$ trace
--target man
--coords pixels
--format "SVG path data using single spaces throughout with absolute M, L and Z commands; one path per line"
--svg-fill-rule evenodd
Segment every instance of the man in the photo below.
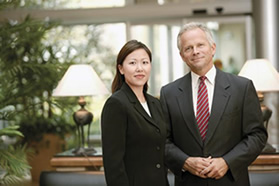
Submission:
M 204 25 L 200 23 L 189 23 L 184 26 L 178 35 L 178 46 L 182 59 L 189 67 L 191 71 L 183 77 L 163 87 L 162 88 L 160 97 L 163 109 L 168 125 L 168 137 L 166 145 L 166 163 L 168 167 L 175 175 L 175 186 L 181 186 L 249 186 L 248 166 L 253 162 L 263 149 L 267 139 L 267 134 L 262 122 L 262 115 L 257 95 L 254 87 L 252 81 L 245 78 L 226 73 L 214 67 L 213 60 L 216 47 L 210 30 Z

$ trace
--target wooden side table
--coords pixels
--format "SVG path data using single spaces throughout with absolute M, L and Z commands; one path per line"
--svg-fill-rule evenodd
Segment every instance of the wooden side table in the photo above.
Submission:
M 50 160 L 50 165 L 56 169 L 56 171 L 76 171 L 74 172 L 81 171 L 102 171 L 103 169 L 103 161 L 102 157 L 101 150 L 96 148 L 97 152 L 97 153 L 93 155 L 81 156 L 76 156 L 72 153 L 73 149 L 64 152 L 56 155 Z
M 257 157 L 257 158 L 249 167 L 249 171 L 254 171 L 271 172 L 279 172 L 279 154 L 262 154 Z
M 90 156 L 88 157 L 53 157 L 50 162 L 51 166 L 55 168 L 56 168 L 57 171 L 101 171 L 103 166 L 103 161 L 101 156 Z
M 59 156 L 57 157 L 53 157 L 50 162 L 51 166 L 55 168 L 56 168 L 57 171 L 103 171 L 103 161 L 102 156 L 98 156 L 78 157 L 63 157 Z M 279 172 L 279 154 L 262 154 L 257 157 L 257 159 L 248 167 L 249 171 L 253 171 L 272 172 Z

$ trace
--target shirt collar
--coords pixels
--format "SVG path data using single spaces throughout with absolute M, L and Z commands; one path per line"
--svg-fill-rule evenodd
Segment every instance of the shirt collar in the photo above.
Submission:
M 215 81 L 216 71 L 216 69 L 214 65 L 212 67 L 205 75 L 207 78 L 208 82 L 212 85 L 214 85 Z M 192 84 L 194 87 L 198 86 L 199 82 L 199 78 L 200 76 L 192 71 L 191 70 Z

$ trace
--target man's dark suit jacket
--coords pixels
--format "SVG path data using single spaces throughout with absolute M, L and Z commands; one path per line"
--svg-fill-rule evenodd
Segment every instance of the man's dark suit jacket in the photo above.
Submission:
M 147 94 L 145 96 L 152 118 L 148 115 L 129 86 L 125 82 L 119 91 L 114 93 L 106 102 L 103 109 L 101 119 L 103 156 L 105 175 L 108 186 L 166 186 L 167 184 L 166 170 L 164 164 L 164 154 L 166 135 L 166 125 L 163 120 L 163 114 L 159 100 Z
M 168 123 L 168 134 L 166 148 L 166 163 L 169 169 L 176 174 L 175 185 L 179 186 L 193 185 L 198 186 L 249 186 L 248 167 L 255 159 L 259 155 L 265 144 L 267 139 L 267 134 L 262 122 L 262 114 L 256 92 L 252 82 L 245 78 L 223 72 L 217 69 L 215 83 L 213 99 L 207 134 L 205 141 L 203 142 L 200 136 L 195 118 L 192 99 L 191 72 L 183 77 L 165 86 L 161 90 L 161 102 L 166 119 Z M 182 172 L 182 167 L 186 158 L 191 157 L 223 157 L 230 169 L 225 176 L 219 180 L 211 179 L 204 179 L 193 175 L 188 172 Z

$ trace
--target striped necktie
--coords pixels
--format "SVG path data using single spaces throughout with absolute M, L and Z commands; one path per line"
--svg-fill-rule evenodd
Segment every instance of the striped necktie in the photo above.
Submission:
M 208 97 L 207 88 L 205 83 L 206 77 L 204 76 L 202 76 L 198 79 L 200 79 L 200 82 L 198 90 L 197 106 L 197 110 L 196 119 L 197 123 L 200 133 L 202 139 L 204 142 L 206 135 L 208 126 L 209 116 L 209 108 Z

